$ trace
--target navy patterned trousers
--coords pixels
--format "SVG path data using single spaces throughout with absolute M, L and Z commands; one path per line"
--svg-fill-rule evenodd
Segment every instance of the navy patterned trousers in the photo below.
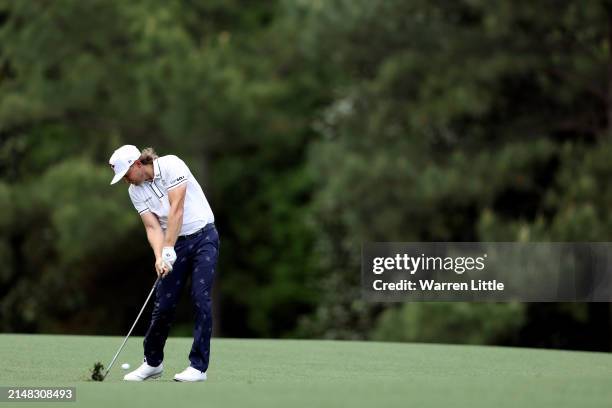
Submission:
M 152 366 L 159 366 L 164 358 L 164 348 L 169 331 L 173 321 L 177 305 L 187 279 L 191 275 L 191 297 L 195 318 L 193 334 L 194 339 L 189 357 L 190 366 L 204 372 L 208 369 L 210 350 L 210 341 L 212 333 L 212 311 L 211 296 L 219 250 L 219 236 L 214 224 L 209 224 L 199 232 L 178 240 L 174 247 L 177 257 L 173 270 L 158 282 L 155 294 L 155 301 L 150 325 L 144 339 L 144 352 L 146 362 Z

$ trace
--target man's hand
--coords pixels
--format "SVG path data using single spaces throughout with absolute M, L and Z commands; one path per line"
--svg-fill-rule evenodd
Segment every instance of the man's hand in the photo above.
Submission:
M 157 259 L 155 263 L 155 267 L 158 277 L 164 278 L 172 269 L 171 265 L 170 267 L 161 257 Z
M 162 250 L 161 258 L 170 266 L 170 269 L 172 269 L 173 265 L 177 258 L 174 248 L 170 246 L 164 246 Z

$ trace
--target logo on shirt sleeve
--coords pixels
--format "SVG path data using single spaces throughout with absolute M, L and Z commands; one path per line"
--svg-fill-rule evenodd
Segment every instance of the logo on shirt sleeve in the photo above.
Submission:
M 185 176 L 181 176 L 177 178 L 172 180 L 170 183 L 171 186 L 175 185 L 186 179 L 186 177 Z

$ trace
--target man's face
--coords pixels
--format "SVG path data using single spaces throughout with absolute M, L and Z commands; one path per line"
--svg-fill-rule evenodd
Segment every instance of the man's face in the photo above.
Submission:
M 135 161 L 130 167 L 128 171 L 124 176 L 123 179 L 127 182 L 131 184 L 138 185 L 142 184 L 145 180 L 145 176 L 144 167 L 139 161 Z

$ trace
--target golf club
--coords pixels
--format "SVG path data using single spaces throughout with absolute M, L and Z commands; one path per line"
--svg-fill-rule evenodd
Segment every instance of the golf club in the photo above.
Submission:
M 95 381 L 103 381 L 106 377 L 126 343 L 144 310 L 156 287 L 161 278 L 162 277 L 158 277 L 155 282 L 140 311 L 129 331 L 127 335 L 111 361 L 108 367 L 103 375 L 99 373 L 103 369 L 103 365 L 99 362 L 95 364 L 93 369 L 91 378 Z

